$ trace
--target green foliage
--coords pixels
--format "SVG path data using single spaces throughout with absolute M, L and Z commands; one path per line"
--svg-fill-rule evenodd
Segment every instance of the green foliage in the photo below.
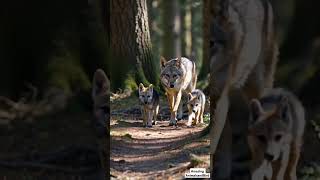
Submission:
M 203 119 L 205 124 L 209 124 L 210 122 L 210 113 L 206 113 L 206 115 L 205 113 Z
M 78 58 L 72 54 L 68 52 L 64 54 L 52 57 L 52 58 L 49 62 L 47 69 L 48 77 L 48 85 L 60 88 L 64 90 L 68 93 L 70 93 L 76 90 L 89 90 L 91 86 L 90 81 L 83 68 L 79 62 Z
M 301 177 L 298 179 L 305 180 L 318 180 L 320 177 L 320 168 L 319 164 L 316 164 L 314 163 L 309 166 L 306 166 L 301 169 L 299 173 L 300 175 L 301 173 Z

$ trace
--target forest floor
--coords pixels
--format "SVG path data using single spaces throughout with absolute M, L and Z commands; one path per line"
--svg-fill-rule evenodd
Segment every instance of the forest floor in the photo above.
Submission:
M 185 120 L 178 121 L 177 127 L 169 126 L 169 110 L 165 99 L 161 97 L 160 106 L 160 111 L 157 124 L 151 128 L 142 127 L 142 122 L 138 98 L 134 96 L 123 98 L 112 101 L 111 106 L 111 156 L 110 161 L 111 171 L 111 175 L 117 179 L 125 179 L 128 177 L 135 177 L 135 179 L 180 179 L 184 178 L 184 174 L 192 167 L 200 167 L 209 169 L 209 140 L 207 136 L 200 137 L 203 131 L 207 125 L 205 124 L 191 128 L 187 128 Z
M 0 124 L 0 140 L 1 144 L 0 151 L 0 180 L 35 180 L 39 179 L 56 180 L 64 180 L 79 179 L 86 180 L 97 179 L 103 175 L 103 170 L 96 165 L 100 165 L 99 156 L 97 152 L 96 138 L 91 124 L 92 118 L 92 112 L 87 108 L 80 107 L 78 101 L 68 108 L 61 111 L 49 114 L 35 119 L 30 123 L 22 119 L 12 121 L 10 124 Z
M 150 128 L 143 128 L 138 97 L 132 96 L 116 99 L 111 102 L 111 119 L 110 123 L 111 129 L 111 154 L 110 163 L 111 169 L 110 174 L 116 179 L 125 179 L 129 177 L 135 177 L 135 179 L 183 179 L 185 173 L 191 167 L 202 167 L 207 169 L 210 167 L 209 150 L 210 142 L 207 136 L 199 138 L 199 136 L 206 126 L 206 124 L 192 128 L 186 128 L 186 120 L 178 121 L 178 127 L 168 126 L 169 122 L 169 111 L 165 97 L 161 97 L 160 113 L 158 120 L 158 124 Z M 304 139 L 304 144 L 302 148 L 301 156 L 297 170 L 299 179 L 315 180 L 320 178 L 320 162 L 318 149 L 320 149 L 320 117 L 318 111 L 307 117 L 307 121 Z M 239 179 L 246 179 L 250 177 L 249 172 L 249 153 L 244 156 L 240 157 L 239 162 L 235 156 L 235 168 L 232 173 Z M 247 165 L 237 167 L 237 162 Z M 234 143 L 236 150 L 237 144 L 237 136 Z M 245 135 L 242 139 L 246 140 Z

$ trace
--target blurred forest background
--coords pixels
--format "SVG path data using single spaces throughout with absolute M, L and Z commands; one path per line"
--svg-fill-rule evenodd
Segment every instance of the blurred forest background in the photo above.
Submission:
M 66 1 L 62 0 L 46 1 L 37 0 L 27 1 L 16 0 L 3 2 L 0 8 L 0 95 L 0 140 L 2 144 L 0 150 L 0 178 L 17 179 L 73 179 L 81 177 L 81 179 L 102 179 L 104 174 L 101 165 L 101 150 L 99 144 L 99 140 L 94 132 L 91 93 L 91 83 L 94 71 L 98 68 L 107 69 L 108 63 L 108 46 L 109 24 L 107 13 L 109 6 L 108 1 L 80 1 L 74 0 Z M 107 137 L 103 137 L 104 143 Z

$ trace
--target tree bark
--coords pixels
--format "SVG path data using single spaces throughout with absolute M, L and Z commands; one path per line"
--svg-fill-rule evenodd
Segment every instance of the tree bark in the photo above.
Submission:
M 315 37 L 319 36 L 320 28 L 320 21 L 315 17 L 319 17 L 320 13 L 318 9 L 320 5 L 320 1 L 314 0 L 308 0 L 304 1 L 298 1 L 296 2 L 293 20 L 289 29 L 288 34 L 285 40 L 283 45 L 280 50 L 280 59 L 285 59 L 280 61 L 280 65 L 291 62 L 292 64 L 293 57 L 297 57 L 305 55 L 307 53 L 311 53 L 308 50 L 312 48 L 312 44 Z M 308 18 L 306 21 L 306 17 Z
M 199 79 L 201 79 L 207 76 L 209 72 L 210 58 L 209 50 L 210 40 L 209 42 L 210 36 L 210 25 L 212 21 L 214 14 L 214 1 L 210 0 L 204 0 L 203 3 L 203 61 L 201 69 L 199 75 Z
M 132 85 L 127 81 L 131 79 L 138 83 L 142 82 L 146 84 L 151 83 L 158 85 L 157 76 L 157 71 L 151 49 L 152 49 L 149 29 L 147 5 L 145 0 L 130 0 L 126 1 L 118 0 L 111 0 L 110 22 L 111 24 L 110 43 L 112 51 L 112 62 L 111 77 L 112 87 L 113 89 L 120 88 L 125 88 L 132 89 Z
M 181 56 L 181 31 L 180 12 L 179 5 L 177 0 L 172 1 L 168 0 L 161 1 L 162 5 L 162 17 L 163 35 L 162 56 L 163 56 L 168 59 L 170 59 L 176 57 Z

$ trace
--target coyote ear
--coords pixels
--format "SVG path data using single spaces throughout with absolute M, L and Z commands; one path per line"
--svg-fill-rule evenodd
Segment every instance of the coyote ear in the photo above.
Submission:
M 167 63 L 167 61 L 162 55 L 160 58 L 160 67 L 163 68 L 164 68 L 166 63 Z
M 260 102 L 258 102 L 260 101 L 256 99 L 252 99 L 250 103 L 250 124 L 252 124 L 256 122 L 261 114 L 263 113 L 263 109 Z
M 153 84 L 150 84 L 148 88 L 153 90 Z
M 188 101 L 190 101 L 193 97 L 191 93 L 188 93 Z
M 144 86 L 141 82 L 139 85 L 139 92 L 142 91 L 143 91 L 144 87 Z
M 97 69 L 94 74 L 93 79 L 92 86 L 92 96 L 94 97 L 98 94 L 104 94 L 109 92 L 110 90 L 110 83 L 108 78 L 104 71 L 101 69 Z
M 176 61 L 176 66 L 179 67 L 181 66 L 181 57 L 178 57 Z
M 289 102 L 288 97 L 284 96 L 285 97 L 282 97 L 280 102 L 277 108 L 277 112 L 279 116 L 284 122 L 288 123 L 289 121 Z

